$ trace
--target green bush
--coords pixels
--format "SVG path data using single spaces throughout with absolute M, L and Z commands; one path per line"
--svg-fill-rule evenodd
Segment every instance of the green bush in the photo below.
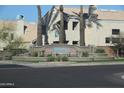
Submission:
M 48 54 L 47 57 L 52 56 L 52 54 Z
M 20 49 L 22 48 L 14 49 L 10 49 L 4 48 L 4 52 L 11 52 L 12 54 L 12 56 L 17 56 L 15 55 L 21 54 L 28 53 L 28 50 L 26 49 Z
M 66 56 L 64 56 L 60 59 L 62 59 L 62 61 L 68 61 L 68 57 Z
M 61 57 L 59 56 L 57 56 L 56 59 L 56 61 L 61 61 Z
M 33 55 L 33 57 L 38 57 L 38 53 L 36 52 L 34 52 Z
M 95 53 L 105 53 L 105 50 L 103 49 L 96 49 Z
M 3 55 L 3 59 L 6 60 L 11 60 L 12 58 L 12 53 L 7 51 L 4 51 L 2 57 Z
M 89 53 L 87 52 L 83 52 L 82 55 L 82 57 L 88 57 L 89 55 Z
M 47 61 L 55 61 L 55 57 L 53 56 L 48 56 Z

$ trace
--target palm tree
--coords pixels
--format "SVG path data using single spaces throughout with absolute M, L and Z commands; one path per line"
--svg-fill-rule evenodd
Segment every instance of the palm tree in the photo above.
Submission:
M 66 37 L 64 27 L 64 16 L 63 9 L 63 5 L 61 5 L 59 6 L 60 14 L 60 28 L 59 39 L 59 43 L 65 43 L 66 39 Z
M 69 15 L 67 16 L 63 11 L 63 6 L 61 5 L 60 4 L 59 9 L 57 9 L 54 7 L 57 11 L 52 19 L 50 24 L 48 26 L 48 30 L 53 23 L 53 29 L 51 30 L 55 30 L 55 28 L 58 32 L 59 36 L 59 42 L 61 43 L 65 43 L 66 39 L 66 36 L 64 28 L 64 20 L 66 20 L 66 18 L 70 19 L 71 17 L 76 19 L 79 20 L 80 24 L 80 46 L 85 46 L 85 32 L 86 24 L 88 27 L 92 27 L 92 23 L 95 23 L 98 27 L 102 25 L 98 22 L 97 16 L 98 18 L 98 15 L 93 12 L 96 10 L 96 6 L 92 5 L 89 6 L 89 10 L 88 13 L 84 13 L 83 11 L 83 7 L 81 4 L 80 8 L 80 12 L 79 14 L 72 11 L 74 14 L 77 14 L 75 15 Z M 59 22 L 54 23 L 54 22 L 56 19 L 59 13 L 60 13 L 60 25 Z M 86 21 L 88 18 L 88 24 L 86 23 L 87 21 Z
M 37 46 L 42 46 L 42 14 L 40 5 L 37 5 L 38 17 L 37 30 Z
M 86 25 L 89 27 L 92 27 L 92 23 L 95 23 L 98 27 L 101 26 L 102 26 L 98 21 L 97 17 L 99 16 L 95 13 L 93 12 L 96 10 L 96 6 L 92 5 L 89 6 L 89 9 L 88 14 L 83 12 L 83 7 L 81 4 L 80 9 L 80 13 L 78 14 L 74 12 L 72 13 L 76 14 L 76 19 L 79 20 L 80 24 L 80 46 L 85 46 L 85 31 Z M 88 19 L 88 23 L 87 25 L 86 23 L 86 19 Z
M 81 4 L 80 9 L 80 20 L 79 18 L 80 22 L 80 46 L 85 46 L 85 27 L 84 23 L 83 10 L 83 6 Z
M 59 9 L 58 9 L 54 6 L 54 9 L 56 9 L 57 10 L 53 17 L 51 20 L 48 26 L 48 29 L 50 29 L 51 26 L 52 26 L 52 24 L 53 24 L 53 28 L 51 29 L 51 31 L 56 31 L 55 33 L 59 35 L 59 43 L 63 44 L 63 43 L 66 43 L 66 34 L 65 34 L 65 29 L 64 29 L 64 21 L 65 21 L 65 17 L 66 16 L 65 13 L 63 12 L 64 9 L 63 9 L 63 5 L 59 5 Z M 60 13 L 60 20 L 58 22 L 54 23 L 54 22 Z M 52 9 L 53 12 L 53 9 Z M 53 23 L 54 23 L 54 24 Z

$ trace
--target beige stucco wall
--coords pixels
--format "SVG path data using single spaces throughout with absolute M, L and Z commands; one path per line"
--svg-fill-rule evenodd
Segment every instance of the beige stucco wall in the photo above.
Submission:
M 105 38 L 107 37 L 111 37 L 112 35 L 112 29 L 120 29 L 120 33 L 123 38 L 124 36 L 124 21 L 120 21 L 108 20 L 103 20 L 99 22 L 102 24 L 102 25 L 103 26 L 98 29 L 97 28 L 94 24 L 94 27 L 92 28 L 87 28 L 86 31 L 85 35 L 86 37 L 86 45 L 90 45 L 89 44 L 97 46 L 108 46 L 113 44 L 109 44 L 105 43 Z M 115 37 L 117 37 L 116 35 Z
M 106 36 L 107 37 L 111 37 L 112 35 L 112 29 L 120 29 L 121 37 L 124 37 L 124 21 L 114 20 L 103 20 L 99 21 L 102 26 L 102 27 L 97 28 L 97 27 L 94 23 L 92 28 L 86 27 L 85 34 L 85 41 L 86 45 L 102 46 L 108 46 L 112 45 L 110 42 L 108 45 L 105 41 Z M 66 34 L 66 40 L 70 41 L 69 42 L 68 44 L 72 44 L 72 41 L 79 41 L 80 37 L 78 36 L 80 36 L 79 27 L 79 22 L 78 24 L 74 30 L 72 30 L 72 25 L 73 21 L 77 21 L 78 20 L 71 19 L 68 23 L 68 28 L 69 29 L 65 30 Z M 49 37 L 49 43 L 52 44 L 54 40 L 55 41 L 58 41 L 59 39 L 59 37 L 55 37 L 55 31 L 50 31 L 48 35 Z
M 10 26 L 10 24 L 14 26 L 15 28 L 15 30 L 13 31 L 4 31 L 6 32 L 10 33 L 9 34 L 8 38 L 10 38 L 10 34 L 13 33 L 14 35 L 14 39 L 19 38 L 17 37 L 22 37 L 24 43 L 27 49 L 28 48 L 29 48 L 33 40 L 37 38 L 37 24 L 35 23 L 29 23 L 31 22 L 28 23 L 23 20 L 14 20 L 10 21 L 6 20 L 8 21 L 4 20 L 2 21 L 0 21 L 0 28 L 3 24 L 8 25 L 9 24 Z M 0 50 L 4 49 L 2 48 L 4 47 L 8 44 L 4 41 L 0 41 Z M 24 31 L 24 25 L 27 26 L 27 29 L 25 30 L 25 34 Z
M 124 11 L 120 11 L 106 10 L 97 10 L 98 15 L 98 19 L 101 19 L 100 22 L 102 26 L 103 27 L 99 27 L 99 30 L 95 24 L 94 23 L 92 28 L 90 28 L 86 27 L 85 34 L 85 41 L 86 45 L 103 46 L 108 46 L 112 45 L 111 43 L 109 44 L 105 43 L 105 38 L 107 37 L 111 37 L 112 35 L 112 29 L 120 29 L 121 37 L 123 37 L 124 35 Z M 69 29 L 65 30 L 66 34 L 66 40 L 70 41 L 69 42 L 68 44 L 72 44 L 72 41 L 79 41 L 80 37 L 78 36 L 80 36 L 79 27 L 79 22 L 76 28 L 74 29 L 76 30 L 72 30 L 72 25 L 73 21 L 78 21 L 74 19 L 70 19 L 68 23 L 68 28 Z M 51 29 L 49 29 L 48 33 L 49 39 L 49 43 L 52 44 L 54 40 L 55 41 L 59 41 L 59 37 L 55 37 L 55 31 L 51 31 L 52 27 L 52 26 L 51 24 Z M 64 8 L 64 12 L 71 15 L 74 15 L 73 11 L 77 13 L 79 13 L 80 9 L 78 8 Z M 53 24 L 57 22 L 59 19 L 60 21 L 60 15 L 55 19 Z M 55 8 L 54 11 L 51 19 L 52 19 L 57 10 Z M 84 12 L 86 13 L 89 11 L 86 9 L 84 9 Z M 57 6 L 56 8 L 58 8 Z

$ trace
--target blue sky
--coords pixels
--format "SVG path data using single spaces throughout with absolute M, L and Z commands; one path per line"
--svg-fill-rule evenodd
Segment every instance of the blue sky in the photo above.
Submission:
M 37 19 L 37 9 L 35 5 L 0 5 L 0 19 L 5 20 L 15 20 L 17 15 L 20 15 L 18 14 L 24 15 L 26 21 L 36 21 Z M 120 10 L 124 10 L 124 5 L 101 5 L 96 7 L 99 9 L 107 9 Z M 50 5 L 42 5 L 42 11 L 43 15 L 49 10 L 50 10 L 52 6 Z M 77 5 L 71 5 L 69 6 L 64 6 L 67 7 L 80 7 Z

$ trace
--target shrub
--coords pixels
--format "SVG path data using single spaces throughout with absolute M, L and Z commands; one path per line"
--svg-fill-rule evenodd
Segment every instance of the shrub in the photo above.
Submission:
M 56 61 L 61 61 L 61 57 L 59 56 L 57 56 L 56 59 Z
M 47 57 L 52 56 L 52 54 L 48 54 Z
M 89 53 L 87 52 L 83 52 L 82 55 L 84 57 L 88 57 L 89 55 Z
M 2 57 L 3 55 L 3 59 L 6 60 L 11 60 L 12 58 L 12 53 L 7 51 L 4 51 Z
M 12 56 L 17 56 L 15 55 L 21 54 L 28 53 L 28 50 L 26 49 L 20 49 L 22 48 L 14 49 L 15 48 L 12 49 L 4 48 L 4 52 L 11 52 L 12 54 Z
M 26 49 L 11 49 L 10 52 L 12 52 L 13 56 L 20 54 L 28 53 L 28 50 Z
M 67 56 L 63 56 L 62 59 L 62 61 L 68 61 L 68 57 Z
M 53 56 L 48 56 L 47 61 L 55 61 L 55 57 Z
M 105 50 L 103 49 L 96 49 L 95 53 L 105 53 Z
M 37 57 L 38 55 L 37 51 L 36 53 L 35 51 L 33 54 L 34 57 Z

